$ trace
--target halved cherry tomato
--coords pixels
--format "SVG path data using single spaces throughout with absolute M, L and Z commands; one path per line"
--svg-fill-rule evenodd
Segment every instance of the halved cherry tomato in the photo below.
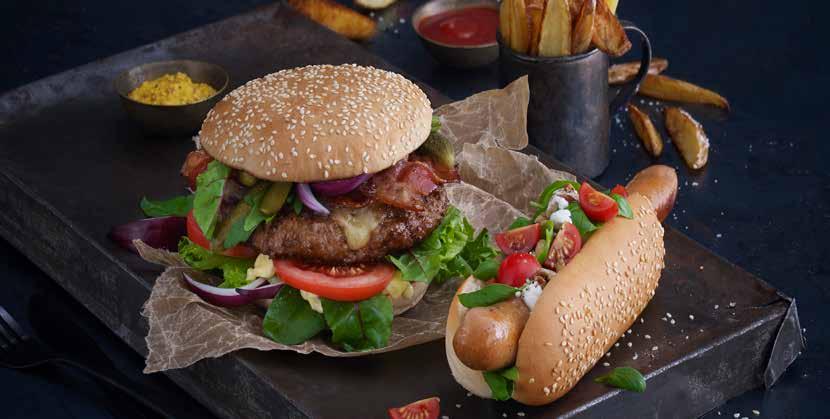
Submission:
M 199 227 L 191 210 L 187 216 L 186 224 L 187 236 L 193 243 L 208 250 L 212 250 L 210 245 L 210 241 L 206 238 L 202 231 Z M 243 244 L 239 244 L 229 249 L 223 250 L 220 254 L 231 257 L 240 258 L 253 258 L 257 256 L 258 252 L 252 248 Z
M 197 150 L 189 152 L 184 163 L 181 169 L 181 174 L 187 178 L 191 188 L 195 188 L 198 175 L 205 171 L 208 165 L 213 159 L 212 157 L 202 150 Z
M 534 248 L 540 238 L 541 232 L 540 224 L 536 223 L 523 227 L 516 228 L 508 231 L 496 234 L 495 240 L 502 252 L 508 255 L 520 252 L 527 252 Z
M 581 208 L 592 221 L 603 222 L 607 221 L 615 217 L 618 212 L 618 205 L 611 197 L 596 190 L 586 182 L 583 182 L 579 191 L 579 203 Z
M 319 296 L 338 301 L 360 301 L 371 297 L 383 291 L 393 278 L 396 271 L 391 265 L 383 263 L 374 265 L 362 264 L 341 267 L 331 266 L 316 266 L 290 260 L 274 260 L 275 273 L 287 284 L 295 288 L 315 294 Z
M 543 263 L 545 267 L 559 272 L 566 264 L 570 262 L 573 258 L 581 249 L 582 243 L 580 234 L 577 228 L 572 223 L 564 223 L 555 237 L 549 251 L 547 260 Z
M 535 256 L 528 253 L 515 253 L 506 257 L 502 262 L 499 268 L 496 282 L 516 287 L 523 286 L 527 279 L 536 273 L 541 267 Z
M 393 408 L 388 409 L 388 412 L 390 419 L 436 419 L 440 413 L 440 399 L 437 397 L 431 397 L 426 399 L 420 400 L 409 404 L 403 407 Z
M 624 186 L 618 184 L 613 188 L 611 189 L 611 193 L 614 193 L 624 197 L 628 197 L 628 193 Z

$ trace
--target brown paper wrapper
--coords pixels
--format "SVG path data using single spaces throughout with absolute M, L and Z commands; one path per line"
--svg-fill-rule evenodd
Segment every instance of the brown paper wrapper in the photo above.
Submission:
M 142 312 L 149 322 L 149 332 L 146 340 L 148 351 L 145 373 L 185 367 L 205 358 L 214 358 L 239 349 L 250 348 L 262 350 L 289 350 L 304 354 L 314 352 L 333 357 L 352 357 L 392 351 L 443 338 L 447 313 L 458 280 L 421 288 L 423 299 L 414 298 L 408 305 L 395 307 L 396 313 L 388 346 L 380 349 L 360 352 L 343 352 L 319 336 L 300 345 L 283 345 L 266 338 L 261 331 L 264 308 L 257 305 L 235 308 L 218 307 L 207 303 L 188 289 L 181 274 L 205 275 L 187 267 L 175 253 L 151 248 L 140 242 L 135 242 L 144 260 L 166 266 L 165 270 L 157 279 Z M 529 92 L 526 78 L 522 78 L 503 89 L 482 92 L 461 101 L 445 105 L 436 110 L 442 122 L 441 132 L 455 145 L 462 183 L 446 185 L 450 203 L 460 209 L 476 229 L 503 230 L 518 216 L 530 213 L 529 204 L 547 184 L 560 179 L 575 179 L 572 175 L 547 168 L 534 157 L 516 151 L 527 146 L 526 120 Z

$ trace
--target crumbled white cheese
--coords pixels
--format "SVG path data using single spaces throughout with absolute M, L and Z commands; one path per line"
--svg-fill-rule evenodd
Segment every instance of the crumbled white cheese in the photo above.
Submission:
M 532 311 L 536 303 L 542 293 L 542 288 L 537 282 L 533 281 L 529 281 L 525 287 L 522 293 L 522 298 L 524 302 Z
M 561 209 L 556 211 L 550 215 L 550 219 L 554 224 L 557 228 L 565 223 L 572 223 L 571 214 L 569 210 L 565 209 Z
M 308 302 L 313 311 L 323 314 L 323 310 L 320 298 L 315 294 L 301 290 L 300 289 L 300 294 L 302 298 Z
M 564 198 L 560 196 L 556 195 L 555 194 L 552 198 L 548 208 L 551 209 L 558 210 L 565 209 L 569 206 L 569 202 Z M 555 207 L 552 205 L 555 204 Z
M 261 254 L 257 256 L 257 257 L 252 268 L 248 268 L 246 272 L 246 280 L 249 282 L 259 278 L 270 278 L 274 276 L 274 266 L 272 260 L 267 255 Z

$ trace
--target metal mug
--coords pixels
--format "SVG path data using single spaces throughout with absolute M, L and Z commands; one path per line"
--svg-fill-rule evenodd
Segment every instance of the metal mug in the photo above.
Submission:
M 579 55 L 556 57 L 545 57 L 529 56 L 515 52 L 498 37 L 499 47 L 500 79 L 503 87 L 523 75 L 528 75 L 530 90 L 527 125 L 530 142 L 582 175 L 591 178 L 598 176 L 606 169 L 610 160 L 610 117 L 629 101 L 647 72 L 651 57 L 651 44 L 644 32 L 629 22 L 621 22 L 624 29 L 638 34 L 642 41 L 641 67 L 634 79 L 622 86 L 613 100 L 609 101 L 608 75 L 609 59 L 606 54 L 596 49 Z

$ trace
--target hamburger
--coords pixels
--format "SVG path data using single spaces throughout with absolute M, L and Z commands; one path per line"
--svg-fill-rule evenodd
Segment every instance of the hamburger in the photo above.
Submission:
M 263 325 L 264 335 L 283 344 L 298 344 L 322 333 L 344 350 L 366 350 L 386 346 L 393 315 L 413 306 L 423 295 L 430 281 L 470 275 L 480 257 L 461 256 L 468 243 L 490 243 L 485 232 L 476 237 L 469 223 L 458 210 L 450 206 L 443 185 L 458 181 L 452 146 L 438 134 L 428 98 L 418 86 L 396 73 L 355 65 L 316 65 L 280 71 L 251 81 L 228 94 L 208 113 L 199 133 L 196 150 L 189 153 L 181 171 L 193 188 L 192 209 L 187 215 L 187 235 L 179 244 L 179 254 L 191 267 L 215 272 L 223 277 L 222 288 L 244 289 L 253 283 L 282 284 L 270 304 Z

